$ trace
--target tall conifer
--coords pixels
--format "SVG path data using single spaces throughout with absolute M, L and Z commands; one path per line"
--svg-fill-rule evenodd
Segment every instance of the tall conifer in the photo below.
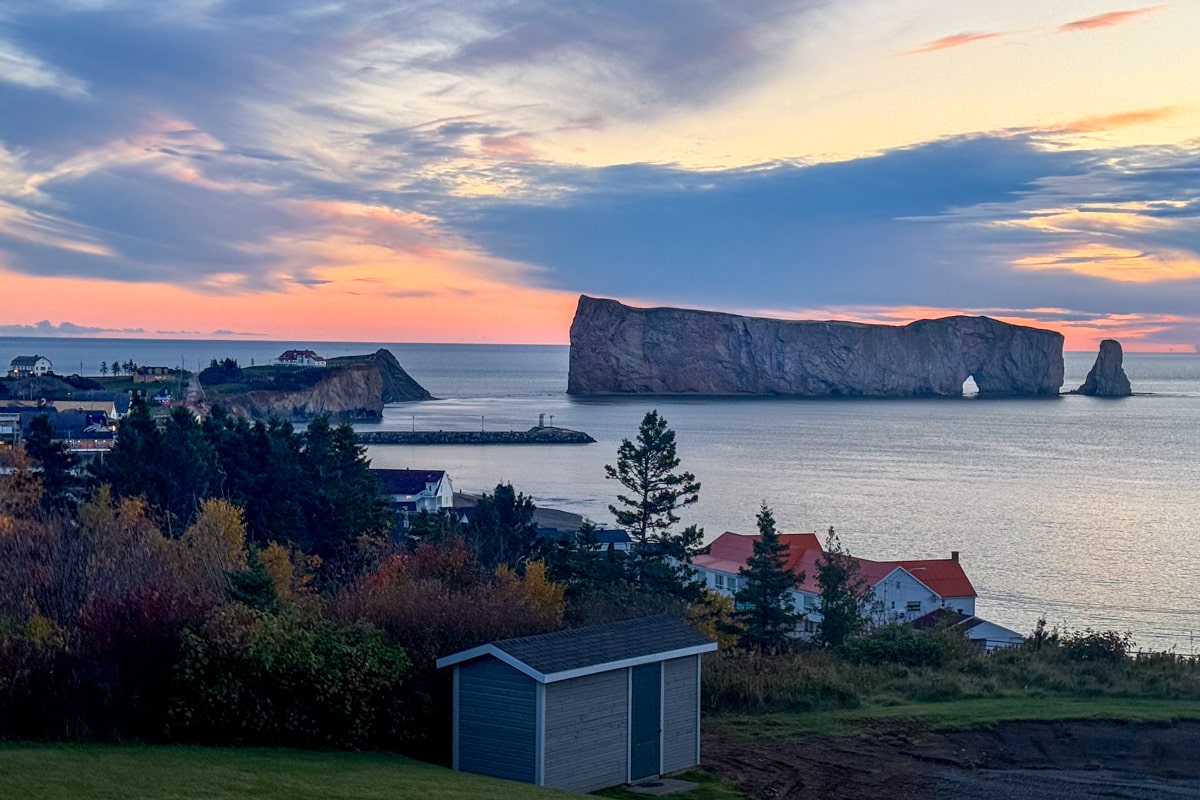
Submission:
M 787 548 L 780 540 L 772 513 L 764 500 L 757 518 L 759 538 L 753 545 L 753 552 L 746 565 L 739 569 L 741 585 L 734 595 L 735 604 L 734 619 L 739 625 L 739 647 L 762 651 L 782 649 L 787 643 L 789 635 L 794 632 L 800 616 L 795 610 L 792 592 L 793 587 L 804 579 L 803 573 L 797 574 L 787 566 Z

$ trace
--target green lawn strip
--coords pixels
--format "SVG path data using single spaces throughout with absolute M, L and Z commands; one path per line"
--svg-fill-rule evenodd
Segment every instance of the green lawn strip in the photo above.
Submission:
M 0 744 L 0 797 L 27 800 L 287 800 L 474 800 L 479 797 L 506 800 L 569 798 L 568 793 L 466 774 L 394 755 L 261 749 L 235 749 L 126 745 L 50 745 Z
M 1118 698 L 1042 698 L 1016 697 L 909 703 L 844 710 L 750 715 L 714 715 L 705 718 L 704 725 L 729 735 L 752 739 L 772 739 L 806 735 L 840 736 L 858 733 L 881 722 L 917 722 L 935 729 L 959 729 L 985 727 L 1004 721 L 1037 721 L 1107 719 L 1135 722 L 1167 722 L 1182 719 L 1200 719 L 1200 701 L 1153 700 Z
M 742 794 L 728 782 L 703 770 L 692 770 L 672 777 L 682 780 L 697 783 L 697 787 L 686 792 L 670 795 L 671 798 L 678 800 L 746 800 L 746 795 Z M 615 787 L 593 793 L 598 796 L 620 800 L 646 800 L 647 795 L 633 792 L 623 787 Z

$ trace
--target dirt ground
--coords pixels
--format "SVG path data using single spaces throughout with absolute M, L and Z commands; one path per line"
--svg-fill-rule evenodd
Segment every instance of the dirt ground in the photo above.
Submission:
M 755 798 L 857 800 L 1001 800 L 1061 800 L 1092 797 L 1143 800 L 1154 798 L 1200 798 L 1200 721 L 1165 724 L 1136 724 L 1100 721 L 1067 721 L 1047 723 L 1017 722 L 1000 724 L 988 730 L 934 731 L 912 725 L 887 725 L 852 737 L 803 737 L 774 741 L 748 741 L 706 731 L 703 742 L 703 766 L 737 784 L 742 791 Z

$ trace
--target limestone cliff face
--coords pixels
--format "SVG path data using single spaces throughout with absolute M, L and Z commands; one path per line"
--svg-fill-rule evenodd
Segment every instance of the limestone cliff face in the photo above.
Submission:
M 672 308 L 636 309 L 615 301 L 581 296 L 572 326 L 568 390 L 569 394 L 666 394 L 908 397 L 912 396 L 959 396 L 966 377 L 973 376 L 982 395 L 1057 396 L 1063 381 L 1063 335 L 1053 331 L 1007 324 L 990 318 L 958 316 L 894 326 L 841 322 L 787 321 Z
M 301 388 L 259 389 L 217 399 L 233 413 L 257 419 L 277 418 L 286 420 L 303 421 L 321 415 L 328 415 L 334 419 L 367 421 L 380 420 L 384 403 L 432 399 L 430 394 L 406 373 L 390 351 L 382 349 L 371 355 L 342 357 L 330 359 L 326 368 L 312 368 L 317 379 L 311 385 Z
M 1130 396 L 1132 392 L 1131 384 L 1123 368 L 1123 349 L 1118 340 L 1106 339 L 1101 342 L 1097 358 L 1084 383 L 1075 392 L 1086 395 L 1116 397 Z

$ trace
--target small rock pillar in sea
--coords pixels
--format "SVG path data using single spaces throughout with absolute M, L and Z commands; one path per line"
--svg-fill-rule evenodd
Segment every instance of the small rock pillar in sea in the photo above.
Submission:
M 1076 390 L 1077 394 L 1095 396 L 1118 397 L 1130 396 L 1132 392 L 1131 384 L 1123 368 L 1123 352 L 1120 342 L 1114 339 L 1106 339 L 1101 342 L 1097 358 L 1084 383 Z

